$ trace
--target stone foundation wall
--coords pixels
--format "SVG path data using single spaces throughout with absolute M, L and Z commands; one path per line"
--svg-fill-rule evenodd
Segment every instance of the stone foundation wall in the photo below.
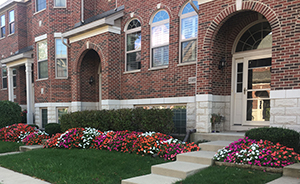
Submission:
M 296 90 L 285 90 L 271 91 L 270 94 L 271 101 L 270 103 L 271 107 L 270 114 L 270 126 L 278 127 L 282 127 L 297 130 L 295 131 L 300 131 L 300 90 L 298 89 Z

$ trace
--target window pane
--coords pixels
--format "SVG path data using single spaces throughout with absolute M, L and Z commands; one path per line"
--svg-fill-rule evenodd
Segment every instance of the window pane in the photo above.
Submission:
M 13 10 L 9 12 L 9 22 L 13 22 L 14 20 L 14 10 Z
M 5 26 L 5 15 L 2 15 L 1 18 L 1 27 L 4 26 Z
M 137 70 L 141 68 L 141 52 L 133 52 L 135 53 L 131 53 L 127 54 L 127 68 L 126 70 L 128 71 Z
M 127 30 L 133 29 L 141 26 L 140 22 L 136 19 L 134 20 L 132 20 L 129 24 L 127 28 Z
M 15 32 L 15 23 L 13 22 L 14 23 L 10 23 L 9 27 L 10 31 L 10 35 L 11 34 Z
M 192 41 L 183 42 L 182 45 L 182 62 L 187 62 L 196 61 L 196 40 L 192 40 Z
M 47 60 L 45 61 L 38 62 L 39 74 L 39 79 L 43 78 L 47 78 L 48 76 L 48 64 Z
M 66 1 L 64 0 L 55 0 L 55 6 L 60 7 L 65 7 L 66 5 Z
M 36 4 L 37 8 L 37 12 L 38 11 L 42 10 L 46 8 L 46 0 L 36 0 L 37 6 Z
M 167 23 L 165 24 L 153 27 L 152 28 L 152 33 L 151 37 L 152 41 L 152 45 L 153 47 L 156 46 L 164 44 L 168 44 L 169 42 L 169 23 Z
M 2 76 L 5 77 L 7 76 L 7 70 L 8 69 L 4 68 L 2 70 Z
M 190 17 L 182 19 L 181 26 L 181 37 L 182 39 L 186 39 L 190 38 L 197 37 L 197 32 L 198 26 L 197 28 L 198 20 L 198 16 L 192 16 L 194 17 Z
M 5 35 L 5 27 L 1 27 L 1 37 L 4 37 Z
M 47 109 L 41 109 L 42 116 L 41 120 L 42 118 L 42 128 L 45 128 L 45 126 L 48 122 L 47 119 L 48 121 L 47 116 Z
M 182 14 L 191 13 L 189 12 L 194 12 L 194 10 L 190 3 L 188 3 L 183 10 Z M 193 4 L 197 7 L 198 11 L 199 9 L 198 1 L 193 1 Z
M 68 113 L 68 108 L 62 108 L 58 109 L 58 122 L 60 125 L 60 120 L 61 116 Z
M 57 72 L 57 77 L 67 77 L 67 63 L 66 59 L 57 59 L 57 68 L 56 66 Z
M 169 16 L 167 12 L 165 11 L 159 11 L 155 16 L 153 19 L 153 23 L 158 22 L 160 21 L 169 19 Z
M 56 58 L 67 58 L 67 46 L 66 46 L 62 43 L 61 39 L 56 39 Z M 65 41 L 66 43 L 66 40 Z
M 17 86 L 16 81 L 16 76 L 13 76 L 13 87 L 16 87 Z
M 38 45 L 38 59 L 39 61 L 43 60 L 47 60 L 47 42 L 45 41 L 41 42 L 39 42 Z
M 7 88 L 7 78 L 6 77 L 2 79 L 2 88 Z
M 141 48 L 141 32 L 139 31 L 140 32 L 132 33 L 127 35 L 127 51 L 136 50 L 142 49 Z
M 152 66 L 154 67 L 159 66 L 168 65 L 169 61 L 169 46 L 163 46 L 165 47 L 154 48 L 153 51 L 153 56 L 152 60 L 153 60 Z

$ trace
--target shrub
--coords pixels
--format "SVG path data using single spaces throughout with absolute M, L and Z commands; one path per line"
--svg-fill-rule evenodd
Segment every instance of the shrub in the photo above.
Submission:
M 23 110 L 21 113 L 21 123 L 27 124 L 27 110 Z
M 28 124 L 28 126 L 35 127 L 33 128 L 39 129 L 39 126 L 35 124 Z
M 22 122 L 21 121 L 21 107 L 17 104 L 13 102 L 9 101 L 0 101 L 0 128 L 14 124 Z
M 299 133 L 294 130 L 287 129 L 275 127 L 271 127 L 269 128 L 265 127 L 263 128 L 258 128 L 252 129 L 246 132 L 245 136 L 249 138 L 249 139 L 253 139 L 257 141 L 261 140 L 260 139 L 264 140 L 268 140 L 276 144 L 277 143 L 279 143 L 285 146 L 289 147 L 294 148 L 294 150 L 298 152 L 300 151 L 299 146 Z
M 45 132 L 47 132 L 50 136 L 53 135 L 57 134 L 58 133 L 62 133 L 61 129 L 61 125 L 57 123 L 49 123 L 45 125 Z
M 139 108 L 134 109 L 129 109 L 107 110 L 102 110 L 98 111 L 94 110 L 90 111 L 83 111 L 66 114 L 62 115 L 61 120 L 61 125 L 62 131 L 72 128 L 78 128 L 91 127 L 103 131 L 111 130 L 118 131 L 124 130 L 145 132 L 148 131 L 162 132 L 160 133 L 170 134 L 174 130 L 173 115 L 172 110 L 168 109 L 150 109 L 150 110 Z

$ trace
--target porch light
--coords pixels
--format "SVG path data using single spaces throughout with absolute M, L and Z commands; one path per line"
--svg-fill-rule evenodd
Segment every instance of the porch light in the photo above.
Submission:
M 224 57 L 219 61 L 218 69 L 220 70 L 224 68 L 226 63 L 226 61 Z
M 89 82 L 89 83 L 91 86 L 94 82 L 94 80 L 93 76 L 91 76 L 88 82 Z

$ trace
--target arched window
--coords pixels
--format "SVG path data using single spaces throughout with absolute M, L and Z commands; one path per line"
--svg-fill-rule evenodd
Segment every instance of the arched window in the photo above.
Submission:
M 126 71 L 130 71 L 139 70 L 141 69 L 141 23 L 136 19 L 130 21 L 126 29 Z
M 240 38 L 237 44 L 236 51 L 237 52 L 266 48 L 271 48 L 272 46 L 272 31 L 269 23 L 267 22 L 261 22 L 252 26 L 244 32 L 242 36 Z
M 181 60 L 180 58 L 181 63 L 190 62 L 194 62 L 196 61 L 197 53 L 197 42 L 198 22 L 198 16 L 196 12 L 194 10 L 190 3 L 187 3 L 183 9 L 180 16 L 181 29 L 180 30 L 180 52 Z M 197 1 L 193 1 L 194 4 L 199 10 L 199 6 Z
M 158 11 L 153 18 L 152 22 L 151 23 L 151 50 L 152 60 L 151 67 L 154 67 L 165 66 L 169 64 L 169 17 L 168 13 L 164 10 L 160 11 Z

